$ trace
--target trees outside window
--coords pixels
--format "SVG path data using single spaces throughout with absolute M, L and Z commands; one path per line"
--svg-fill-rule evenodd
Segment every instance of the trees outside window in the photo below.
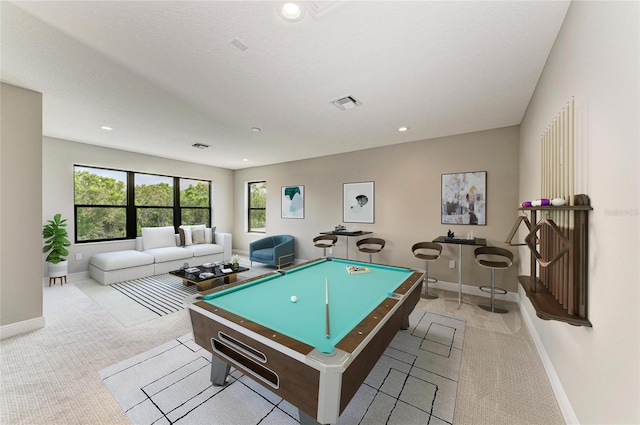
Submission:
M 176 230 L 180 224 L 204 224 L 211 227 L 211 182 L 207 181 L 124 171 L 81 166 L 74 166 L 74 181 L 76 242 L 81 242 L 128 239 L 140 236 L 142 227 L 174 226 Z
M 256 182 L 248 182 L 248 231 L 256 233 L 266 233 L 266 204 L 267 188 L 266 181 L 260 181 Z
M 76 242 L 95 240 L 118 239 L 126 238 L 127 188 L 127 172 L 83 167 L 76 166 L 74 172 Z
M 173 182 L 174 178 L 154 175 L 135 173 L 134 176 L 135 184 L 134 197 L 135 197 L 137 236 L 141 236 L 142 232 L 142 227 L 160 227 L 173 225 L 174 221 L 174 193 Z
M 210 183 L 197 180 L 185 179 L 180 179 L 180 195 L 181 217 L 181 223 L 186 225 L 191 224 L 204 223 L 208 222 L 208 218 L 210 215 Z

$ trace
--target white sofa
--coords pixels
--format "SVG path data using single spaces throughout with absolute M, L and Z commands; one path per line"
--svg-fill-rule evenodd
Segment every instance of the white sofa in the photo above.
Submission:
M 175 234 L 173 226 L 149 228 L 142 228 L 142 237 L 136 238 L 136 250 L 129 250 L 96 254 L 91 257 L 89 264 L 89 274 L 95 280 L 105 285 L 164 273 L 181 268 L 185 262 L 191 265 L 200 265 L 205 263 L 230 260 L 231 256 L 232 244 L 231 234 L 218 232 L 211 228 L 207 228 L 203 226 L 181 226 L 180 234 Z M 196 236 L 192 238 L 192 230 Z

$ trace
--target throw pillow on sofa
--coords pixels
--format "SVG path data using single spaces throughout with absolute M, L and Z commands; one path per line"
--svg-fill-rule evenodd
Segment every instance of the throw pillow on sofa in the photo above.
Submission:
M 193 240 L 192 235 L 193 230 L 196 229 L 200 228 L 204 230 L 205 229 L 205 225 L 203 224 L 201 225 L 181 225 L 178 230 L 182 229 L 184 234 L 184 244 L 181 246 L 188 246 L 193 244 Z M 181 243 L 182 245 L 182 233 L 180 233 L 180 235 Z
M 202 244 L 206 243 L 205 234 L 205 229 L 203 228 L 194 228 L 196 229 L 192 229 L 192 242 L 194 245 L 198 244 Z

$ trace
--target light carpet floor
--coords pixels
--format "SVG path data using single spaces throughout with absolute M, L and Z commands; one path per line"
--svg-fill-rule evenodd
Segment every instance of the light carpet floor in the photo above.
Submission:
M 189 333 L 190 327 L 187 311 L 183 310 L 129 327 L 123 325 L 73 283 L 62 286 L 43 287 L 45 328 L 0 341 L 0 424 L 127 424 L 132 423 L 98 376 L 99 371 Z M 455 294 L 437 290 L 441 297 L 435 300 L 421 299 L 417 307 L 436 313 L 458 318 L 466 321 L 464 352 L 462 356 L 456 406 L 453 423 L 458 425 L 531 424 L 556 425 L 564 422 L 543 366 L 517 305 L 509 303 L 510 313 L 503 315 L 491 314 L 473 305 L 464 304 L 459 310 L 455 303 L 445 301 L 443 297 Z M 479 298 L 467 297 L 476 303 Z
M 221 387 L 212 385 L 210 381 L 211 353 L 198 346 L 188 334 L 99 372 L 105 384 L 134 423 L 141 425 L 180 424 L 239 425 L 269 424 L 290 425 L 298 424 L 298 412 L 296 408 L 233 368 L 228 385 Z M 410 329 L 398 333 L 338 420 L 337 425 L 394 424 L 402 425 L 417 424 L 445 425 L 452 423 L 453 419 L 460 362 L 464 338 L 464 321 L 427 312 L 418 308 L 410 315 Z

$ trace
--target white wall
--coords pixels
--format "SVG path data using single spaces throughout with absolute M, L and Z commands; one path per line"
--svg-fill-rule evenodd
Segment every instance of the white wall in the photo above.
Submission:
M 0 323 L 2 330 L 2 338 L 44 326 L 44 319 L 42 315 L 42 275 L 38 266 L 43 260 L 42 219 L 41 208 L 42 186 L 42 156 L 41 151 L 42 117 L 42 94 L 0 82 L 1 117 L 0 148 Z
M 42 142 L 43 168 L 43 176 L 42 213 L 45 220 L 60 212 L 68 221 L 69 240 L 73 243 L 75 239 L 74 214 L 74 187 L 73 170 L 74 164 L 143 172 L 181 177 L 211 180 L 213 184 L 212 211 L 212 223 L 220 232 L 231 232 L 233 225 L 233 172 L 230 170 L 123 151 L 59 139 L 44 137 Z M 73 244 L 69 249 L 69 273 L 87 271 L 89 258 L 95 253 L 136 248 L 132 239 L 126 241 Z M 83 258 L 79 262 L 75 258 L 75 253 L 81 253 Z
M 312 240 L 319 232 L 333 230 L 335 226 L 342 223 L 342 197 L 343 183 L 369 181 L 375 181 L 375 224 L 344 223 L 346 227 L 356 226 L 360 229 L 374 232 L 372 236 L 384 238 L 387 242 L 384 251 L 374 257 L 376 262 L 424 269 L 424 262 L 413 258 L 410 247 L 416 242 L 433 240 L 436 236 L 445 235 L 449 229 L 462 236 L 473 230 L 474 236 L 486 238 L 489 245 L 502 246 L 513 224 L 518 203 L 518 126 L 497 129 L 370 149 L 349 153 L 236 171 L 234 189 L 236 194 L 235 205 L 234 249 L 248 251 L 249 242 L 258 239 L 263 235 L 246 233 L 246 197 L 239 195 L 244 193 L 247 181 L 267 180 L 267 231 L 269 235 L 285 233 L 294 235 L 296 239 L 296 258 L 311 259 L 322 256 L 322 250 L 313 246 Z M 466 171 L 487 171 L 487 226 L 441 225 L 441 174 Z M 281 219 L 281 186 L 305 185 L 305 219 Z M 463 247 L 463 284 L 473 286 L 489 284 L 490 279 L 489 270 L 477 266 L 473 258 L 473 247 Z M 443 256 L 429 268 L 431 274 L 441 281 L 458 282 L 457 269 L 448 269 L 448 260 L 458 260 L 458 245 L 444 245 Z M 496 273 L 497 283 L 509 291 L 517 291 L 516 266 L 509 270 Z M 357 252 L 353 238 L 349 246 L 349 258 L 368 260 L 368 256 Z M 341 237 L 333 256 L 345 257 L 345 238 Z
M 575 327 L 559 322 L 548 322 L 538 319 L 521 289 L 524 304 L 562 385 L 577 419 L 581 424 L 640 424 L 640 257 L 639 253 L 640 229 L 639 223 L 640 177 L 639 173 L 640 69 L 639 65 L 640 39 L 640 2 L 597 2 L 573 1 L 570 7 L 563 26 L 533 96 L 521 126 L 520 175 L 520 200 L 539 198 L 540 182 L 540 136 L 570 98 L 575 96 L 578 140 L 584 144 L 584 171 L 578 177 L 578 193 L 587 193 L 594 209 L 589 218 L 589 278 L 588 311 L 593 328 Z M 525 260 L 520 265 L 521 273 L 528 274 L 529 264 Z

